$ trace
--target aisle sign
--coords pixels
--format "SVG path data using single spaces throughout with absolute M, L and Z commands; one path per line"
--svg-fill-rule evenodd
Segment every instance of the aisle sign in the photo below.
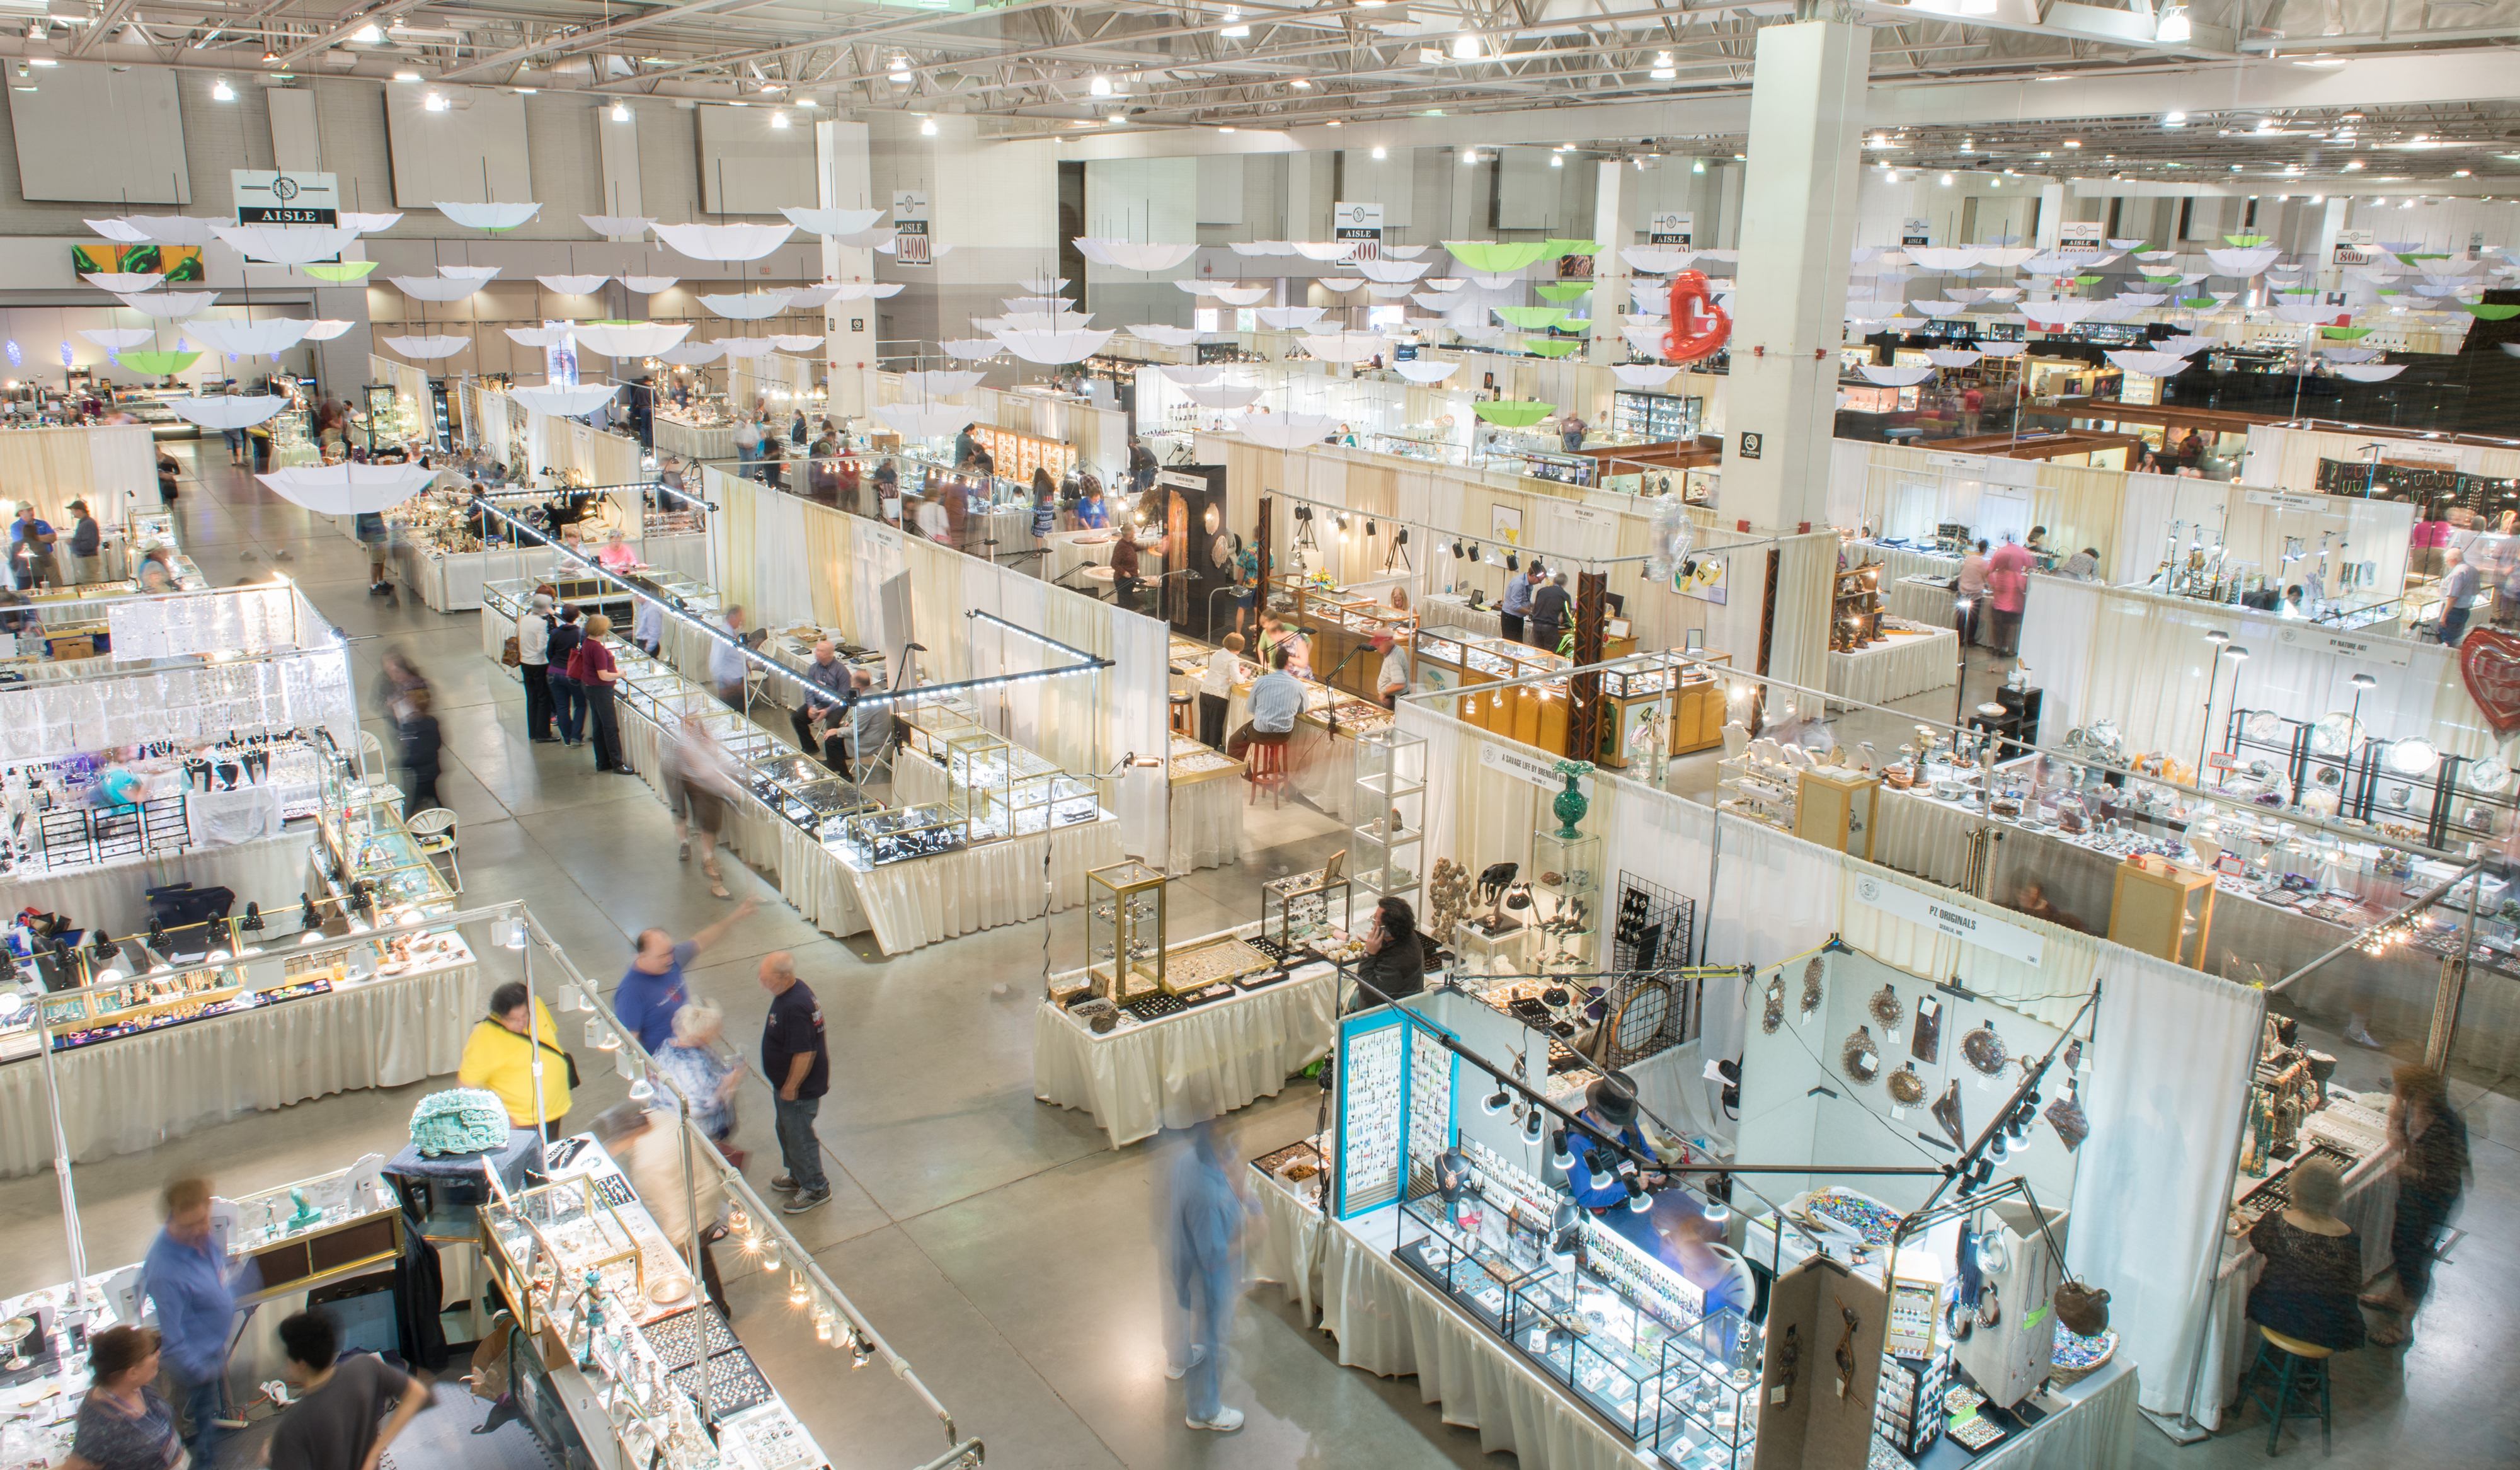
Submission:
M 1354 246 L 1350 258 L 1357 260 L 1379 260 L 1384 221 L 1384 207 L 1378 203 L 1339 202 L 1334 205 L 1332 223 L 1332 238 L 1337 241 L 1348 242 Z
M 2096 253 L 2105 249 L 2106 226 L 2104 221 L 2066 221 L 2059 224 L 2056 250 L 2060 253 Z
M 1908 218 L 1902 223 L 1900 244 L 1904 247 L 1931 246 L 1930 226 L 1927 220 L 1920 218 Z
M 337 226 L 338 222 L 338 177 L 334 173 L 233 169 L 230 174 L 239 224 Z
M 2376 232 L 2372 230 L 2340 230 L 2336 234 L 2331 253 L 2331 264 L 2338 266 L 2360 266 L 2373 263 L 2379 253 L 2376 248 Z
M 898 265 L 925 267 L 933 264 L 929 226 L 929 200 L 923 191 L 896 191 L 892 197 L 892 212 L 896 222 L 894 257 Z
M 1941 900 L 1922 892 L 1873 876 L 1859 877 L 1854 888 L 1860 901 L 1894 917 L 2035 966 L 2042 962 L 2045 942 L 2034 931 Z
M 1658 247 L 1691 248 L 1693 241 L 1693 218 L 1691 212 L 1659 212 L 1649 216 L 1647 245 Z

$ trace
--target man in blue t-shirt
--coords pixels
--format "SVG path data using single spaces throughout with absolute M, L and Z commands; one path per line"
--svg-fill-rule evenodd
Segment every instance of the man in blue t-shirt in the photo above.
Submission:
M 762 1040 L 762 1076 L 776 1088 L 775 1128 L 786 1171 L 771 1181 L 774 1188 L 793 1194 L 782 1211 L 797 1215 L 826 1203 L 831 1197 L 814 1124 L 830 1082 L 830 1062 L 824 1015 L 812 990 L 796 977 L 792 953 L 778 951 L 761 959 L 758 980 L 771 996 Z
M 615 1017 L 637 1037 L 643 1049 L 652 1056 L 671 1038 L 673 1014 L 689 1001 L 683 968 L 696 954 L 721 938 L 728 929 L 756 910 L 757 902 L 748 896 L 726 917 L 702 929 L 688 941 L 676 942 L 668 932 L 659 928 L 643 929 L 634 941 L 636 953 L 612 998 Z

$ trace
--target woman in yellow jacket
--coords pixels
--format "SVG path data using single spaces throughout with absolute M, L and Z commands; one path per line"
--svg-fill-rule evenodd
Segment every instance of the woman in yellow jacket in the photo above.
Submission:
M 492 990 L 488 1013 L 468 1037 L 458 1072 L 462 1085 L 489 1090 L 502 1099 L 515 1128 L 532 1129 L 536 1122 L 534 1063 L 539 1040 L 543 1066 L 541 1114 L 547 1139 L 562 1137 L 562 1121 L 570 1107 L 570 1061 L 559 1043 L 556 1024 L 549 1010 L 519 982 L 508 982 Z

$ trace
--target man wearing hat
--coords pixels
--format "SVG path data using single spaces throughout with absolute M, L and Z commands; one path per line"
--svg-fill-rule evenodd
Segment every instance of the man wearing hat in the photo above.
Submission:
M 1396 708 L 1396 699 L 1409 691 L 1415 678 L 1408 645 L 1388 630 L 1374 632 L 1372 640 L 1372 646 L 1381 656 L 1375 678 L 1376 698 L 1386 708 Z
M 1639 1125 L 1635 1084 L 1626 1074 L 1613 1071 L 1588 1084 L 1585 1108 L 1576 1116 L 1598 1134 L 1568 1128 L 1565 1147 L 1572 1160 L 1565 1172 L 1568 1192 L 1578 1205 L 1598 1215 L 1627 1209 L 1634 1190 L 1642 1190 L 1646 1181 L 1629 1167 L 1629 1162 L 1600 1140 L 1608 1137 L 1649 1159 L 1655 1155 Z
M 555 704 L 549 680 L 549 647 L 555 600 L 551 594 L 538 591 L 531 596 L 528 608 L 516 619 L 516 633 L 519 669 L 526 697 L 526 718 L 529 740 L 534 743 L 554 743 L 557 739 L 553 729 Z
M 83 498 L 70 500 L 67 507 L 75 517 L 68 548 L 69 560 L 69 582 L 74 586 L 104 581 L 101 557 L 102 543 L 101 529 Z

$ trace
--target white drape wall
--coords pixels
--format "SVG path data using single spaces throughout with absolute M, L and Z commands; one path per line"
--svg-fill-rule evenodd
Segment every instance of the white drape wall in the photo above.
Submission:
M 2362 446 L 2374 441 L 2369 433 L 2333 432 L 2277 426 L 2260 426 L 2250 429 L 2240 479 L 2247 484 L 2307 491 L 2316 487 L 2318 463 L 2321 458 L 2359 462 L 2369 458 Z M 2488 445 L 2428 443 L 2382 437 L 2382 458 L 2410 462 L 2437 463 L 2471 474 L 2500 478 L 2520 478 L 2520 449 Z
M 0 434 L 0 492 L 9 499 L 32 501 L 39 517 L 57 528 L 65 549 L 74 517 L 66 508 L 70 499 L 84 499 L 103 527 L 123 525 L 127 513 L 152 511 L 161 507 L 152 432 L 145 424 L 93 427 L 61 427 L 13 430 Z

